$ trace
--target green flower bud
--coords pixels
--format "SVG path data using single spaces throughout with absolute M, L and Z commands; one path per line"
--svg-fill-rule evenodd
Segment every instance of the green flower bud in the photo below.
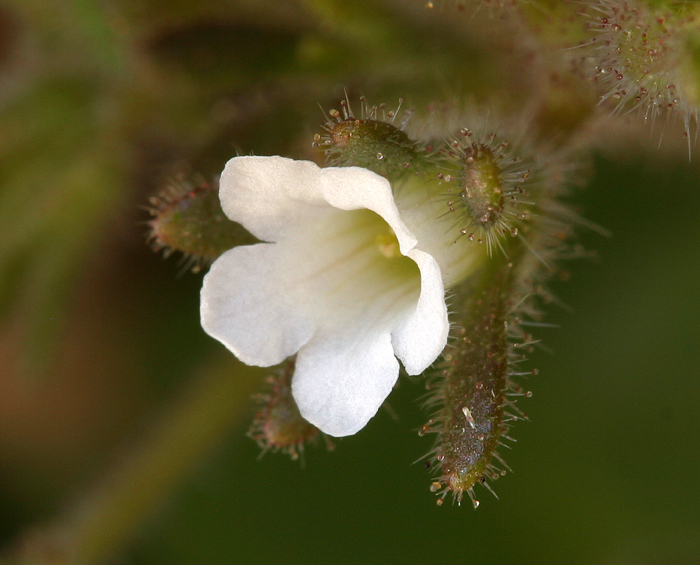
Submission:
M 322 434 L 329 450 L 335 448 L 327 436 L 321 433 L 319 429 L 304 419 L 301 415 L 292 395 L 291 386 L 291 379 L 294 372 L 295 362 L 291 360 L 278 368 L 276 374 L 269 376 L 266 381 L 270 387 L 268 392 L 257 394 L 256 398 L 260 403 L 260 408 L 255 417 L 247 435 L 256 441 L 264 453 L 268 451 L 276 452 L 281 451 L 289 455 L 293 460 L 297 460 L 304 450 L 304 445 L 309 442 L 315 443 Z
M 198 272 L 203 265 L 207 265 L 232 247 L 254 243 L 258 240 L 241 226 L 227 218 L 221 209 L 218 194 L 218 181 L 210 183 L 200 179 L 195 182 L 186 181 L 173 181 L 164 188 L 158 196 L 151 198 L 149 210 L 153 218 L 149 223 L 148 238 L 156 252 L 162 250 L 167 258 L 174 250 L 185 255 L 185 268 Z
M 355 117 L 348 101 L 341 102 L 342 113 L 336 110 L 329 110 L 330 117 L 325 126 L 326 134 L 317 134 L 314 139 L 314 146 L 324 148 L 329 166 L 357 166 L 369 169 L 394 181 L 405 175 L 406 171 L 414 171 L 427 150 L 418 141 L 412 140 L 404 130 L 411 114 L 407 112 L 398 126 L 395 123 L 403 100 L 399 100 L 399 107 L 395 110 L 387 111 L 384 105 L 368 107 L 364 97 L 360 97 L 362 108 L 360 119 Z

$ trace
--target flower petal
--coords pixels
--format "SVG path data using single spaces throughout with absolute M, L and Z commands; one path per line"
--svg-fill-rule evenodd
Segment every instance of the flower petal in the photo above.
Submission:
M 205 331 L 220 341 L 247 365 L 270 366 L 297 352 L 314 334 L 369 314 L 390 329 L 415 305 L 420 293 L 418 270 L 412 259 L 401 257 L 390 261 L 381 256 L 374 243 L 377 230 L 386 229 L 386 224 L 375 214 L 366 210 L 346 212 L 326 206 L 326 214 L 306 229 L 291 233 L 279 243 L 265 243 L 236 248 L 227 252 L 215 261 L 204 280 L 201 295 L 201 322 Z
M 327 202 L 334 207 L 343 210 L 353 210 L 365 208 L 376 213 L 384 219 L 394 232 L 399 242 L 401 253 L 406 255 L 418 242 L 402 221 L 395 203 L 390 183 L 384 178 L 366 169 L 355 167 L 321 169 L 323 194 Z
M 400 187 L 395 200 L 401 219 L 410 232 L 419 242 L 418 248 L 434 257 L 439 266 L 444 287 L 449 288 L 466 277 L 488 258 L 487 246 L 472 245 L 461 233 L 454 222 L 454 218 L 445 212 L 445 203 L 443 199 L 435 198 L 433 193 L 425 188 L 424 183 L 410 177 L 408 182 Z
M 305 303 L 294 290 L 298 288 L 292 281 L 279 279 L 290 272 L 282 267 L 283 250 L 274 244 L 261 243 L 232 249 L 217 259 L 204 279 L 201 295 L 201 324 L 207 333 L 221 342 L 243 362 L 250 365 L 263 366 L 275 365 L 298 351 L 300 347 L 310 339 L 316 326 L 314 317 L 303 307 Z
M 234 158 L 228 161 L 221 176 L 219 194 L 223 210 L 230 219 L 240 223 L 254 235 L 264 241 L 277 241 L 280 235 L 304 224 L 312 225 L 318 214 L 323 214 L 327 207 L 321 186 L 320 168 L 311 161 L 297 161 L 276 156 L 268 157 L 245 156 Z
M 324 194 L 329 203 L 338 208 L 347 210 L 354 209 L 359 204 L 377 213 L 390 225 L 398 239 L 401 252 L 415 261 L 421 272 L 421 294 L 415 309 L 392 334 L 392 341 L 397 356 L 401 359 L 408 374 L 414 375 L 422 373 L 437 357 L 445 347 L 449 330 L 449 324 L 441 270 L 436 260 L 426 252 L 416 248 L 418 243 L 412 232 L 407 228 L 399 214 L 388 181 L 367 170 L 355 168 L 330 168 L 322 170 Z M 347 170 L 355 170 L 351 178 Z
M 449 328 L 449 324 L 440 269 L 435 259 L 430 255 L 415 248 L 407 254 L 418 264 L 421 276 L 421 291 L 416 307 L 410 314 L 392 333 L 392 343 L 396 354 L 402 362 L 408 375 L 417 375 L 426 370 L 440 354 L 446 345 Z
M 406 254 L 416 244 L 416 240 L 401 220 L 394 201 L 390 183 L 384 178 L 368 170 L 359 167 L 321 168 L 309 161 L 297 161 L 277 156 L 271 157 L 246 156 L 230 159 L 222 174 L 220 184 L 220 198 L 223 210 L 229 218 L 242 224 L 255 236 L 265 241 L 277 241 L 281 235 L 313 223 L 329 204 L 333 208 L 344 210 L 368 209 L 378 214 L 391 226 L 399 240 L 402 253 Z
M 334 332 L 320 333 L 299 352 L 292 384 L 293 395 L 303 417 L 327 434 L 337 437 L 352 435 L 362 429 L 375 414 L 392 389 L 398 377 L 399 365 L 394 355 L 389 332 L 358 326 L 345 326 Z

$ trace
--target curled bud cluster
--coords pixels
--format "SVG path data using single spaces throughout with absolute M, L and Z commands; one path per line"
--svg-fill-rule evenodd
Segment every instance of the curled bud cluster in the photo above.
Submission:
M 435 474 L 431 488 L 442 505 L 449 493 L 460 504 L 465 494 L 478 506 L 473 487 L 479 484 L 493 492 L 491 483 L 509 470 L 498 449 L 510 440 L 510 424 L 526 417 L 515 404 L 519 396 L 531 396 L 516 383 L 519 376 L 537 373 L 523 368 L 535 339 L 523 329 L 523 324 L 541 319 L 537 304 L 548 297 L 542 283 L 555 272 L 558 259 L 579 254 L 565 246 L 576 218 L 561 202 L 568 173 L 577 169 L 576 163 L 569 153 L 546 146 L 527 124 L 529 120 L 511 116 L 505 119 L 475 108 L 459 114 L 459 121 L 439 130 L 453 133 L 440 138 L 431 133 L 418 140 L 407 130 L 410 111 L 397 122 L 401 106 L 389 112 L 384 105 L 370 106 L 362 98 L 360 117 L 355 116 L 348 100 L 341 102 L 342 111 L 331 110 L 322 134 L 315 135 L 314 146 L 324 151 L 328 164 L 334 167 L 363 167 L 386 178 L 382 180 L 367 171 L 327 171 L 336 175 L 350 173 L 361 176 L 365 188 L 369 178 L 388 191 L 394 213 L 419 244 L 421 252 L 440 275 L 437 293 L 446 313 L 443 287 L 450 289 L 449 314 L 445 314 L 443 339 L 419 371 L 437 357 L 450 326 L 451 337 L 441 359 L 428 374 L 430 419 L 419 432 L 436 436 L 426 464 Z M 208 263 L 232 247 L 256 241 L 249 233 L 222 213 L 215 184 L 199 183 L 174 183 L 152 201 L 150 238 L 155 249 L 177 250 L 188 256 L 188 266 Z M 248 434 L 264 451 L 283 452 L 298 460 L 307 444 L 323 436 L 329 449 L 332 445 L 318 428 L 303 418 L 291 391 L 296 362 L 288 360 L 267 378 L 268 390 L 256 396 L 260 405 Z M 399 273 L 385 261 L 405 258 L 396 233 L 390 230 L 370 239 L 386 276 Z M 273 187 L 285 158 L 246 158 L 249 166 L 270 166 Z M 264 203 L 243 201 L 237 205 L 248 214 L 265 214 Z M 304 162 L 293 166 L 316 171 L 317 165 Z M 359 223 L 359 233 L 364 238 L 365 223 Z M 252 246 L 253 251 L 273 246 Z
M 691 120 L 698 120 L 698 99 L 697 86 L 692 78 L 693 53 L 685 32 L 690 26 L 698 27 L 694 15 L 683 10 L 661 10 L 633 0 L 618 1 L 608 0 L 587 3 L 586 15 L 588 32 L 591 38 L 580 46 L 585 49 L 585 66 L 592 70 L 589 79 L 601 86 L 601 101 L 612 101 L 615 113 L 637 108 L 642 109 L 645 119 L 655 119 L 662 111 L 680 111 L 688 130 Z
M 492 483 L 510 470 L 499 449 L 509 443 L 512 423 L 527 418 L 515 401 L 531 395 L 517 381 L 538 373 L 526 366 L 536 341 L 525 327 L 542 323 L 541 305 L 552 300 L 544 285 L 558 271 L 559 260 L 583 256 L 583 250 L 569 245 L 574 223 L 586 224 L 562 202 L 573 173 L 582 175 L 572 147 L 591 135 L 595 102 L 583 95 L 582 77 L 599 89 L 600 105 L 619 115 L 636 109 L 652 122 L 665 113 L 681 115 L 690 144 L 690 126 L 700 120 L 700 7 L 686 0 L 574 0 L 563 2 L 534 2 L 522 0 L 437 0 L 425 3 L 425 8 L 492 15 L 515 24 L 498 53 L 513 53 L 510 64 L 523 63 L 523 97 L 498 104 L 501 108 L 530 107 L 520 115 L 498 115 L 451 101 L 437 108 L 421 133 L 400 99 L 395 110 L 360 99 L 358 115 L 347 98 L 329 112 L 312 145 L 325 154 L 327 168 L 282 157 L 235 157 L 223 172 L 226 214 L 249 227 L 264 243 L 223 255 L 204 280 L 202 326 L 246 363 L 267 367 L 295 355 L 267 379 L 268 390 L 256 396 L 260 405 L 248 434 L 265 451 L 281 451 L 298 460 L 307 445 L 327 433 L 341 437 L 356 433 L 374 415 L 395 384 L 401 362 L 408 375 L 427 374 L 429 419 L 418 435 L 432 435 L 436 442 L 426 457 L 439 506 L 451 495 L 458 504 L 467 496 L 477 508 L 476 484 L 495 494 Z M 156 250 L 183 252 L 186 268 L 198 270 L 234 247 L 258 242 L 240 225 L 228 219 L 221 210 L 215 182 L 173 182 L 152 202 L 149 239 Z M 485 54 L 505 37 L 501 32 L 485 43 Z M 455 18 L 445 33 L 458 32 L 463 19 Z M 473 84 L 500 79 L 485 72 Z M 557 44 L 557 53 L 546 51 L 546 43 Z
M 148 239 L 155 251 L 162 251 L 167 258 L 175 251 L 184 255 L 184 270 L 190 269 L 197 273 L 202 267 L 208 265 L 223 253 L 235 246 L 254 243 L 256 239 L 238 224 L 229 220 L 222 211 L 218 195 L 218 182 L 209 182 L 201 179 L 172 181 L 156 196 L 151 198 L 149 211 L 153 219 L 149 222 Z

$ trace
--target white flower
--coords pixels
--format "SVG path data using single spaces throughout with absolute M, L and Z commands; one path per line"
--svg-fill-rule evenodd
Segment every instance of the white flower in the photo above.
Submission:
M 293 394 L 303 417 L 326 433 L 338 437 L 354 434 L 366 425 L 393 388 L 399 374 L 398 356 L 409 375 L 421 374 L 443 350 L 449 330 L 441 268 L 402 221 L 387 180 L 361 167 L 321 168 L 311 162 L 274 157 L 238 157 L 229 161 L 221 177 L 220 198 L 224 212 L 265 243 L 234 248 L 218 258 L 205 278 L 201 296 L 202 327 L 248 365 L 271 366 L 296 353 L 297 359 L 292 385 Z

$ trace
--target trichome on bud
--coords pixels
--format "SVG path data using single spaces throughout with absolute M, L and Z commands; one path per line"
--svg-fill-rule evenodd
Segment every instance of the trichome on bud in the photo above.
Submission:
M 552 157 L 551 151 L 545 150 L 540 154 L 530 150 L 521 143 L 512 144 L 495 133 L 477 134 L 471 129 L 462 128 L 459 135 L 450 140 L 443 151 L 442 172 L 437 176 L 444 189 L 443 197 L 447 208 L 447 215 L 453 217 L 452 223 L 458 230 L 458 237 L 479 243 L 486 243 L 490 256 L 497 246 L 507 256 L 507 247 L 502 240 L 507 235 L 516 237 L 530 216 L 531 192 L 541 193 L 549 182 L 546 178 L 548 165 Z
M 437 375 L 428 386 L 434 390 L 428 402 L 429 407 L 438 408 L 421 433 L 439 433 L 438 442 L 430 454 L 430 466 L 436 468 L 438 475 L 430 490 L 439 492 L 438 504 L 442 504 L 446 495 L 450 492 L 460 504 L 466 491 L 476 508 L 479 503 L 472 488 L 479 483 L 495 494 L 489 483 L 504 475 L 509 468 L 497 450 L 504 440 L 512 440 L 508 435 L 510 423 L 514 420 L 526 418 L 516 406 L 514 396 L 526 395 L 514 380 L 518 364 L 522 359 L 521 349 L 529 344 L 514 342 L 515 331 L 509 329 L 515 327 L 513 312 L 518 309 L 507 291 L 511 268 L 506 267 L 495 279 L 495 283 L 482 290 L 456 294 L 465 297 L 452 305 L 456 310 L 456 321 L 463 324 L 456 332 L 455 338 L 447 349 Z
M 438 176 L 448 205 L 448 216 L 454 214 L 461 234 L 471 241 L 476 237 L 484 238 L 491 248 L 496 243 L 504 253 L 494 254 L 482 268 L 452 290 L 451 317 L 454 332 L 442 359 L 428 381 L 429 395 L 426 406 L 434 412 L 420 434 L 433 433 L 437 436 L 427 464 L 437 475 L 430 489 L 439 494 L 438 505 L 450 492 L 459 503 L 466 493 L 478 507 L 473 487 L 479 483 L 492 492 L 491 483 L 509 470 L 498 451 L 510 438 L 509 429 L 513 421 L 526 418 L 514 402 L 518 396 L 530 396 L 517 383 L 517 377 L 536 373 L 520 369 L 534 343 L 532 336 L 522 328 L 527 323 L 540 324 L 541 314 L 535 306 L 535 298 L 550 299 L 542 283 L 555 273 L 558 259 L 580 256 L 582 252 L 569 249 L 566 242 L 571 234 L 573 221 L 582 221 L 560 201 L 572 171 L 581 169 L 570 157 L 543 144 L 525 127 L 511 144 L 501 140 L 501 134 L 475 135 L 468 129 L 461 130 L 462 135 L 449 141 L 444 151 L 443 173 Z M 507 243 L 500 237 L 507 233 L 514 235 Z

